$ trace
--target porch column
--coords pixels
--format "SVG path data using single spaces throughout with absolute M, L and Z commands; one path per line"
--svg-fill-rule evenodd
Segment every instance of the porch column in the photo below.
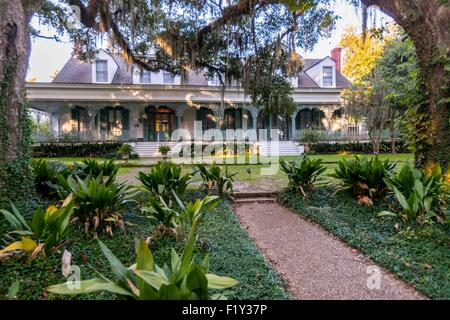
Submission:
M 289 140 L 293 141 L 295 140 L 296 134 L 296 118 L 298 114 L 299 110 L 297 107 L 297 110 L 292 114 L 291 119 L 291 129 L 292 127 L 291 139 Z
M 101 108 L 97 105 L 88 105 L 86 107 L 89 117 L 90 122 L 89 127 L 89 135 L 91 138 L 91 140 L 95 140 L 100 141 L 100 137 L 97 130 L 97 135 L 95 131 L 94 132 L 95 124 L 95 118 L 99 113 L 99 109 Z M 100 122 L 99 120 L 101 119 L 98 119 L 98 127 L 100 127 Z M 96 134 L 97 137 L 95 137 Z
M 216 108 L 214 108 L 213 112 L 216 119 L 216 129 L 221 130 L 224 115 L 224 111 L 220 106 L 216 106 Z
M 260 109 L 256 107 L 252 107 L 248 109 L 252 117 L 252 121 L 253 127 L 254 130 L 258 130 L 257 125 L 257 119 L 260 112 Z
M 177 106 L 175 110 L 177 119 L 177 128 L 180 129 L 182 128 L 182 125 L 183 121 L 182 120 L 185 109 L 186 111 L 187 106 L 183 105 L 179 105 L 181 106 Z

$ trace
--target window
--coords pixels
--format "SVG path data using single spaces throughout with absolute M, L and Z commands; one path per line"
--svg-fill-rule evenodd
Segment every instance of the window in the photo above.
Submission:
M 146 84 L 150 84 L 151 82 L 151 72 L 147 70 L 142 70 L 140 74 L 140 83 Z
M 108 69 L 107 60 L 97 60 L 96 63 L 96 82 L 108 82 Z
M 164 71 L 163 74 L 163 83 L 166 84 L 173 84 L 175 81 L 175 77 L 172 73 Z
M 323 67 L 323 86 L 333 86 L 333 68 L 331 67 Z

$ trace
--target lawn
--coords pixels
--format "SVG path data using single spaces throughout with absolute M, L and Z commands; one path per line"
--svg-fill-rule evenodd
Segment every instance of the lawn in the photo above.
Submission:
M 239 280 L 239 284 L 229 290 L 228 298 L 237 299 L 286 299 L 290 298 L 277 274 L 253 244 L 233 213 L 228 202 L 224 201 L 213 211 L 208 213 L 199 233 L 199 243 L 196 252 L 199 259 L 209 252 L 211 260 L 211 271 L 221 275 L 227 275 Z M 60 283 L 65 281 L 61 274 L 61 251 L 46 258 L 41 258 L 31 262 L 24 260 L 8 259 L 0 262 L 0 296 L 6 294 L 8 287 L 15 281 L 21 278 L 21 287 L 18 295 L 18 299 L 55 299 L 68 298 L 63 296 L 48 295 L 43 289 L 48 285 Z M 111 277 L 109 265 L 102 254 L 97 242 L 89 236 L 85 236 L 81 228 L 73 228 L 66 247 L 72 254 L 72 264 L 81 268 L 81 279 L 89 279 L 98 276 L 97 271 Z M 150 236 L 154 230 L 154 224 L 137 210 L 131 207 L 125 215 L 126 227 L 126 232 L 117 232 L 114 238 L 106 237 L 101 237 L 102 241 L 110 248 L 125 265 L 129 266 L 135 262 L 134 243 L 134 238 L 144 238 Z M 151 243 L 151 247 L 158 263 L 170 261 L 170 247 L 175 247 L 179 252 L 183 245 L 182 241 L 176 242 L 173 236 L 165 236 L 161 239 L 155 240 Z M 73 297 L 79 299 L 112 299 L 112 295 L 105 293 L 94 293 L 87 295 Z M 0 227 L 4 221 L 0 219 Z M 190 193 L 191 198 L 195 195 Z
M 333 234 L 345 241 L 352 247 L 360 250 L 368 256 L 375 262 L 385 267 L 429 297 L 436 299 L 450 299 L 450 252 L 449 248 L 450 240 L 450 228 L 448 224 L 444 226 L 422 227 L 414 231 L 407 231 L 397 232 L 394 227 L 396 221 L 391 218 L 383 218 L 377 217 L 377 213 L 388 208 L 387 202 L 378 202 L 372 207 L 361 206 L 350 196 L 342 192 L 336 193 L 335 188 L 329 188 L 320 188 L 306 200 L 295 191 L 284 191 L 280 196 L 280 200 L 299 214 L 318 223 Z

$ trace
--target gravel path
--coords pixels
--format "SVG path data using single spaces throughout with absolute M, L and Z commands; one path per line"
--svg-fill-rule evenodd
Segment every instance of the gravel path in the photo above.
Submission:
M 378 267 L 370 260 L 356 250 L 351 248 L 318 226 L 302 218 L 276 203 L 256 203 L 237 204 L 235 211 L 244 227 L 254 239 L 256 245 L 260 248 L 286 281 L 289 288 L 296 299 L 426 299 L 421 294 L 386 270 Z M 378 283 L 376 278 L 377 274 L 381 275 Z

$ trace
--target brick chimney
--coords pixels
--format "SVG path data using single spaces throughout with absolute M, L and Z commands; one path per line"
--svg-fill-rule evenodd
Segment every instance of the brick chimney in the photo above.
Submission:
M 342 47 L 336 47 L 331 51 L 331 55 L 332 59 L 336 61 L 336 70 L 340 72 L 342 68 Z

